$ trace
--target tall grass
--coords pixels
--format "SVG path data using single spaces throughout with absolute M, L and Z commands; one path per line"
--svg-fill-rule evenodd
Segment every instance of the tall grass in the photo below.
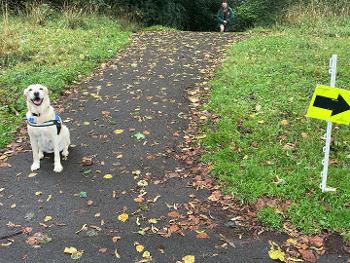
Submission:
M 350 2 L 347 0 L 339 0 L 335 1 L 323 0 L 311 0 L 307 1 L 303 0 L 300 0 L 295 3 L 291 4 L 288 9 L 285 13 L 283 17 L 283 22 L 292 25 L 299 25 L 304 23 L 321 21 L 327 22 L 329 19 L 334 20 L 334 19 L 338 20 L 349 19 L 350 15 Z

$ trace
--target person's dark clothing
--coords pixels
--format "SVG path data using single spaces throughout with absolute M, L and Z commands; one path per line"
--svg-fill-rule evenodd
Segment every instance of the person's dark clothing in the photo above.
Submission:
M 226 19 L 227 23 L 226 25 L 224 23 L 225 17 L 224 13 L 224 9 L 222 8 L 221 7 L 217 14 L 218 26 L 223 25 L 225 25 L 225 30 L 225 31 L 229 31 L 232 27 L 232 22 L 234 17 L 234 13 L 232 9 L 229 6 L 227 10 L 227 15 Z

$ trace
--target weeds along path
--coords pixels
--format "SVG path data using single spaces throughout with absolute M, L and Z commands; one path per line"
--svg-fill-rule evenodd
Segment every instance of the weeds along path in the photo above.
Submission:
M 187 145 L 192 137 L 190 123 L 197 120 L 205 120 L 207 116 L 191 115 L 191 108 L 199 103 L 198 93 L 206 84 L 225 47 L 244 37 L 232 34 L 171 32 L 173 33 L 149 33 L 136 35 L 132 45 L 119 54 L 116 59 L 79 86 L 58 104 L 64 108 L 62 115 L 71 132 L 73 146 L 68 160 L 63 162 L 64 170 L 60 175 L 52 172 L 52 155 L 43 160 L 41 170 L 37 173 L 29 173 L 32 158 L 30 152 L 21 153 L 12 157 L 7 161 L 12 167 L 0 169 L 0 245 L 0 262 L 68 262 L 79 257 L 81 262 L 195 262 L 255 262 L 269 262 L 267 238 L 276 240 L 279 236 L 254 238 L 246 235 L 228 219 L 237 216 L 232 200 L 222 198 L 220 193 L 210 179 L 205 176 L 207 170 L 198 163 L 199 149 Z M 322 262 L 338 262 L 334 256 Z

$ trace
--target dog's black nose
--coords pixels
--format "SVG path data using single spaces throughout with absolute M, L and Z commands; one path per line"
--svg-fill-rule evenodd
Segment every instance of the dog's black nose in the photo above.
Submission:
M 34 92 L 34 96 L 37 97 L 39 97 L 39 92 Z

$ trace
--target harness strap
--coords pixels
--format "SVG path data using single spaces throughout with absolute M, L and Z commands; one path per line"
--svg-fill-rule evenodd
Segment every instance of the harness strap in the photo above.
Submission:
M 45 122 L 41 124 L 39 124 L 35 123 L 35 119 L 32 117 L 27 118 L 27 124 L 32 127 L 43 127 L 56 126 L 57 130 L 57 135 L 59 135 L 62 127 L 62 122 L 60 117 L 58 113 L 56 115 L 56 119 Z

